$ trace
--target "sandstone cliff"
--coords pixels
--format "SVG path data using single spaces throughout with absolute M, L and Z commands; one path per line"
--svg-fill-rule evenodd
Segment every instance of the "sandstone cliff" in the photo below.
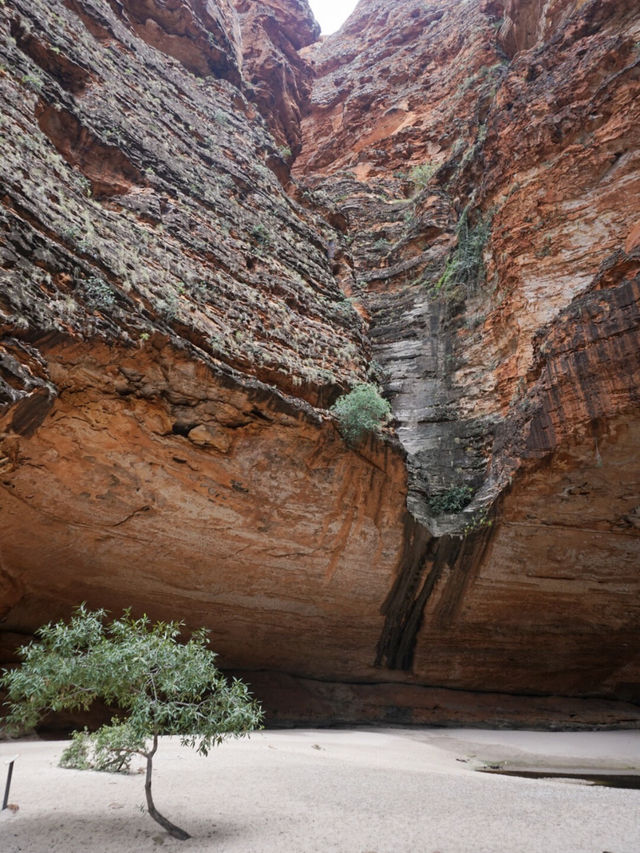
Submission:
M 41 621 L 64 615 L 73 603 L 133 608 L 210 627 L 224 666 L 247 672 L 275 719 L 601 723 L 638 722 L 639 685 L 640 441 L 640 145 L 640 13 L 625 2 L 442 0 L 363 0 L 341 32 L 323 41 L 304 1 L 16 0 L 0 6 L 2 110 L 0 356 L 0 578 L 3 657 Z M 353 448 L 346 446 L 326 408 L 345 389 L 373 378 L 394 406 L 394 428 Z

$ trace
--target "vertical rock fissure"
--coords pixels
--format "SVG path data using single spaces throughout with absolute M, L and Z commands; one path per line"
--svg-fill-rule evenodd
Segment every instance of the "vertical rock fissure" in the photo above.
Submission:
M 428 585 L 429 577 L 426 582 L 422 580 L 432 544 L 432 538 L 427 528 L 407 513 L 404 526 L 404 545 L 396 579 L 390 592 L 382 607 L 382 612 L 386 618 L 380 639 L 378 643 L 375 664 L 393 669 L 408 669 L 411 665 L 417 632 L 421 619 L 416 620 L 417 609 L 415 605 L 418 599 L 423 598 L 425 589 Z
M 451 579 L 443 593 L 444 610 L 438 614 L 439 621 L 451 621 L 458 604 L 462 600 L 472 568 L 480 564 L 490 540 L 491 528 L 487 526 L 463 538 L 446 535 L 439 538 L 432 538 L 427 528 L 408 516 L 405 522 L 405 544 L 396 580 L 382 608 L 386 618 L 377 648 L 376 665 L 407 671 L 412 668 L 417 638 L 422 625 L 426 606 L 438 582 L 447 568 L 451 574 Z

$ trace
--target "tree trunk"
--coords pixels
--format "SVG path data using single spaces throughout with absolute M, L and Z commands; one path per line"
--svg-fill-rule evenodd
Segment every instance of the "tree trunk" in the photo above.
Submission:
M 152 767 L 153 757 L 157 751 L 158 741 L 158 736 L 154 733 L 153 740 L 153 746 L 151 751 L 145 754 L 147 760 L 145 786 L 145 790 L 148 812 L 151 817 L 157 822 L 173 837 L 180 840 L 185 840 L 191 837 L 189 834 L 172 823 L 157 811 L 153 802 L 151 789 Z

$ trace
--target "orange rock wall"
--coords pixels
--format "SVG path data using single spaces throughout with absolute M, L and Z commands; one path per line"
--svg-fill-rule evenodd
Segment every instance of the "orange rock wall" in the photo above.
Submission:
M 361 2 L 343 29 L 308 56 L 317 70 L 310 112 L 302 124 L 306 143 L 294 171 L 332 199 L 343 216 L 352 260 L 350 283 L 353 300 L 366 315 L 382 382 L 393 404 L 397 433 L 407 455 L 409 509 L 438 540 L 423 539 L 421 556 L 395 586 L 379 652 L 386 665 L 407 670 L 421 683 L 487 691 L 638 695 L 637 664 L 640 490 L 635 456 L 640 378 L 638 211 L 640 189 L 638 12 L 625 3 L 474 3 L 461 14 L 459 3 L 373 2 Z M 463 485 L 473 492 L 473 501 L 459 513 L 435 513 L 431 500 Z M 474 238 L 485 230 L 474 260 Z

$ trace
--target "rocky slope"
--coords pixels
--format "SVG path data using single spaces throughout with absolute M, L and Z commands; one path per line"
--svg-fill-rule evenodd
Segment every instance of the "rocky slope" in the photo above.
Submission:
M 0 6 L 2 118 L 0 420 L 0 577 L 3 656 L 37 625 L 82 600 L 115 609 L 125 606 L 210 627 L 223 664 L 248 674 L 276 720 L 638 723 L 639 684 L 640 440 L 640 219 L 640 14 L 624 2 L 442 0 L 363 0 L 340 33 L 316 44 L 318 29 L 304 1 L 19 0 Z M 347 447 L 326 408 L 341 392 L 369 378 L 380 382 L 393 407 L 395 432 Z

